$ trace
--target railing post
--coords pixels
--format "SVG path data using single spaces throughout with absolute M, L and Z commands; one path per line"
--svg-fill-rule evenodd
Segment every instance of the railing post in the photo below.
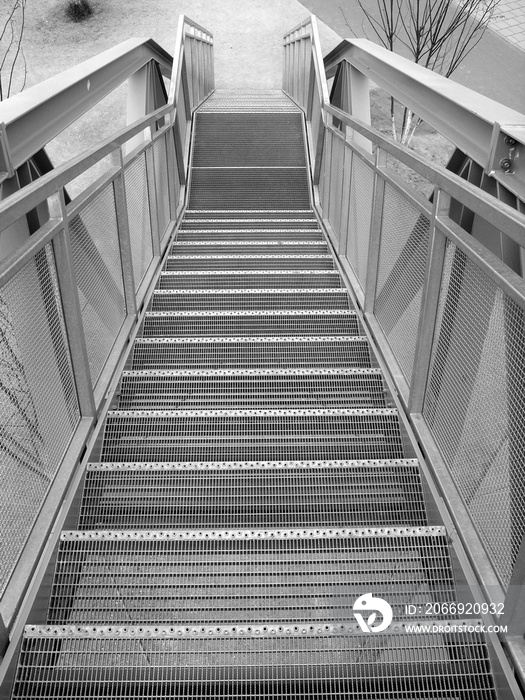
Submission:
M 62 219 L 63 225 L 61 229 L 53 239 L 53 246 L 59 290 L 69 344 L 72 367 L 76 386 L 80 412 L 83 417 L 94 417 L 96 413 L 95 401 L 85 335 L 78 293 L 78 286 L 75 271 L 68 219 L 65 202 L 64 191 L 60 190 L 51 202 L 51 216 Z
M 523 537 L 513 569 L 512 575 L 505 599 L 504 615 L 501 622 L 507 625 L 507 634 L 523 637 L 525 633 L 525 537 Z
M 134 276 L 128 212 L 124 179 L 123 153 L 120 147 L 117 153 L 119 161 L 119 172 L 114 180 L 114 191 L 118 233 L 122 272 L 126 307 L 128 315 L 137 315 L 137 310 L 136 297 Z
M 370 83 L 369 78 L 349 64 L 347 68 L 347 91 L 349 102 L 349 112 L 352 116 L 369 125 L 371 124 L 370 97 Z M 367 153 L 372 153 L 372 142 L 360 134 L 354 132 L 353 138 L 356 144 L 362 147 Z
M 421 309 L 416 342 L 414 365 L 410 385 L 410 391 L 408 403 L 408 412 L 418 414 L 422 412 L 432 349 L 435 327 L 438 309 L 443 267 L 446 249 L 446 236 L 437 228 L 436 223 L 441 216 L 448 215 L 450 208 L 450 197 L 441 190 L 435 189 L 429 237 L 429 246 L 427 256 L 425 278 L 422 295 Z
M 383 215 L 385 181 L 380 172 L 381 168 L 386 167 L 387 159 L 387 153 L 378 147 L 375 156 L 375 168 L 372 201 L 372 211 L 367 263 L 366 281 L 364 293 L 364 313 L 373 313 L 375 304 L 381 242 Z
M 158 211 L 157 192 L 155 180 L 155 170 L 153 148 L 153 141 L 147 148 L 145 154 L 146 174 L 148 194 L 149 210 L 151 226 L 152 246 L 153 257 L 160 257 L 160 235 L 158 217 Z
M 170 220 L 174 221 L 177 217 L 179 202 L 176 197 L 176 178 L 175 173 L 177 169 L 178 181 L 181 188 L 185 183 L 185 176 L 183 158 L 180 164 L 176 156 L 174 141 L 176 137 L 177 128 L 173 121 L 170 129 L 166 132 L 165 139 L 167 159 L 168 177 L 168 188 L 169 204 Z M 181 177 L 181 168 L 182 170 L 182 180 Z

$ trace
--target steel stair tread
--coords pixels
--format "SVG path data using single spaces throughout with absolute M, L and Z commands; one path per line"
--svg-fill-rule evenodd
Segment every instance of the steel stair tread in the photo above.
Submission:
M 157 289 L 152 295 L 148 311 L 196 311 L 227 310 L 236 311 L 253 309 L 254 310 L 319 310 L 328 308 L 348 311 L 351 307 L 347 291 L 339 287 L 332 288 L 309 288 L 237 289 Z
M 167 256 L 165 267 L 165 271 L 178 270 L 275 270 L 297 269 L 302 270 L 313 269 L 331 270 L 335 269 L 333 259 L 331 255 L 314 254 L 310 255 L 285 255 L 281 254 L 269 255 L 192 255 Z
M 177 242 L 173 243 L 170 249 L 170 257 L 202 255 L 225 255 L 225 256 L 254 254 L 273 255 L 296 255 L 327 254 L 328 250 L 326 242 L 320 241 L 289 240 L 271 241 L 263 241 L 249 239 L 241 242 L 233 241 L 209 241 Z
M 362 333 L 356 312 L 349 310 L 270 310 L 229 310 L 173 312 L 166 311 L 158 312 L 146 312 L 142 327 L 142 337 L 147 338 L 170 337 L 224 336 L 283 335 L 328 335 L 357 336 Z
M 386 407 L 386 397 L 381 374 L 354 374 L 350 372 L 329 374 L 300 374 L 296 373 L 266 374 L 189 374 L 166 375 L 134 373 L 129 372 L 123 374 L 118 392 L 118 409 L 186 408 L 197 407 L 210 408 L 305 407 Z
M 127 698 L 140 682 L 141 697 L 158 697 L 159 690 L 181 698 L 203 698 L 218 686 L 223 695 L 264 699 L 269 694 L 283 698 L 324 697 L 328 684 L 331 697 L 368 697 L 371 689 L 377 697 L 394 697 L 414 700 L 457 697 L 463 700 L 495 700 L 487 646 L 480 632 L 460 632 L 411 634 L 401 622 L 392 632 L 365 634 L 355 624 L 335 623 L 329 619 L 325 623 L 310 625 L 176 626 L 117 626 L 26 626 L 21 652 L 21 661 L 12 697 L 63 697 L 64 692 L 92 696 L 109 693 L 116 698 Z M 55 661 L 52 669 L 43 665 L 32 667 L 32 659 L 52 653 Z
M 403 441 L 397 413 L 394 409 L 304 409 L 288 410 L 266 409 L 262 410 L 150 411 L 111 411 L 107 415 L 101 452 L 101 461 L 157 461 L 227 461 L 301 459 L 340 459 L 403 458 Z
M 324 367 L 337 368 L 360 367 L 367 368 L 371 367 L 370 347 L 366 336 L 273 336 L 231 337 L 170 338 L 137 338 L 134 344 L 129 368 L 138 370 L 157 369 L 182 369 L 205 368 L 217 369 L 264 368 L 303 368 Z
M 72 622 L 99 624 L 108 618 L 113 622 L 142 623 L 157 622 L 191 624 L 196 622 L 226 624 L 293 622 L 317 623 L 330 614 L 343 622 L 354 621 L 350 600 L 358 598 L 363 590 L 371 591 L 373 595 L 389 599 L 396 620 L 405 618 L 405 605 L 416 603 L 421 606 L 443 599 L 456 600 L 446 534 L 443 528 L 420 527 L 355 530 L 327 530 L 147 531 L 67 531 L 62 534 L 57 559 L 48 622 L 52 624 Z
M 84 529 L 153 528 L 177 527 L 184 528 L 215 527 L 274 527 L 277 521 L 283 527 L 347 527 L 427 524 L 418 460 L 400 460 L 274 462 L 94 463 L 88 465 L 78 524 Z M 193 498 L 197 488 L 200 499 Z
M 335 270 L 297 270 L 255 270 L 251 271 L 241 270 L 213 270 L 185 271 L 176 270 L 168 271 L 162 271 L 159 280 L 158 289 L 191 289 L 205 287 L 209 289 L 214 288 L 225 291 L 229 289 L 241 289 L 260 288 L 271 289 L 277 287 L 281 288 L 287 284 L 291 287 L 296 288 L 300 286 L 309 287 L 324 287 L 335 285 L 341 289 L 344 289 L 339 273 Z

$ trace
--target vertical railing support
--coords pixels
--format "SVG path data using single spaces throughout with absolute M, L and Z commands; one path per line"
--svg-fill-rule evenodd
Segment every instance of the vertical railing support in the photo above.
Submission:
M 178 174 L 178 182 L 180 187 L 183 187 L 185 183 L 185 172 L 181 180 L 180 169 L 181 165 L 176 156 L 175 151 L 174 138 L 176 138 L 177 129 L 175 125 L 171 125 L 169 130 L 165 133 L 165 141 L 167 158 L 168 180 L 168 188 L 169 204 L 170 220 L 174 221 L 177 217 L 179 201 L 176 195 L 177 190 L 176 185 L 177 178 L 176 171 Z
M 450 197 L 441 190 L 436 189 L 434 195 L 433 209 L 429 234 L 429 244 L 426 264 L 425 281 L 423 287 L 421 309 L 416 342 L 414 366 L 410 383 L 410 391 L 408 405 L 409 413 L 420 414 L 423 409 L 427 378 L 430 364 L 435 326 L 438 311 L 441 283 L 446 247 L 446 236 L 437 228 L 437 222 L 439 218 L 448 214 L 450 210 Z
M 371 124 L 370 98 L 370 81 L 365 75 L 349 64 L 348 63 L 346 76 L 347 78 L 347 93 L 349 101 L 349 113 L 355 118 L 369 125 Z M 368 153 L 372 153 L 372 144 L 370 140 L 354 131 L 353 138 L 356 144 L 360 146 Z
M 373 313 L 374 309 L 378 275 L 382 230 L 384 201 L 385 181 L 381 176 L 380 169 L 386 167 L 387 161 L 387 153 L 378 147 L 375 156 L 375 169 L 372 202 L 372 211 L 367 263 L 366 281 L 364 293 L 364 313 Z
M 155 180 L 155 169 L 153 149 L 153 144 L 145 151 L 146 176 L 147 182 L 149 209 L 151 227 L 152 245 L 153 257 L 160 257 L 160 234 L 158 216 L 158 211 L 157 190 Z
M 128 315 L 137 315 L 137 310 L 135 286 L 129 222 L 124 179 L 123 154 L 122 149 L 119 149 L 117 153 L 119 161 L 119 166 L 120 170 L 113 183 L 116 209 L 119 244 L 126 307 Z
M 504 618 L 500 621 L 507 626 L 507 634 L 523 638 L 525 630 L 525 537 L 523 537 L 513 569 L 512 577 L 508 588 L 505 600 Z
M 63 226 L 53 240 L 53 250 L 55 258 L 57 277 L 64 317 L 64 321 L 69 342 L 71 361 L 77 392 L 80 412 L 83 417 L 94 417 L 96 413 L 96 408 L 84 328 L 78 293 L 78 286 L 75 272 L 68 217 L 65 202 L 64 191 L 60 190 L 56 197 L 51 200 L 51 218 L 62 218 Z

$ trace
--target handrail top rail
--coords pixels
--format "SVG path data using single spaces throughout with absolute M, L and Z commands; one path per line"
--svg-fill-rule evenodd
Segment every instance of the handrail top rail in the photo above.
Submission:
M 15 169 L 25 162 L 71 124 L 139 70 L 152 60 L 157 62 L 163 75 L 170 79 L 173 65 L 173 57 L 152 39 L 132 38 L 28 89 L 0 103 L 0 124 L 5 124 L 2 128 L 8 175 L 12 175 Z
M 167 104 L 129 125 L 121 128 L 118 132 L 102 141 L 94 147 L 85 150 L 7 197 L 0 201 L 0 232 L 15 222 L 43 201 L 51 196 L 95 164 L 168 113 L 175 110 L 172 104 Z
M 523 159 L 509 154 L 508 140 L 513 139 L 515 148 L 525 150 L 525 115 L 391 51 L 366 39 L 345 39 L 326 56 L 324 62 L 327 76 L 332 78 L 338 65 L 344 60 L 443 135 L 465 154 L 483 167 L 485 173 L 494 178 L 521 200 L 525 200 L 525 169 Z M 513 160 L 513 169 L 510 174 L 500 162 L 507 156 Z
M 201 25 L 194 21 L 190 19 L 187 15 L 181 14 L 179 17 L 179 21 L 182 20 L 186 24 L 198 30 L 203 32 L 208 35 L 213 40 L 213 33 Z
M 0 121 L 8 126 L 29 112 L 56 98 L 59 94 L 63 93 L 85 80 L 89 80 L 99 71 L 122 59 L 128 58 L 130 74 L 136 70 L 135 66 L 137 57 L 141 52 L 148 61 L 152 59 L 158 62 L 166 76 L 169 77 L 173 61 L 172 56 L 152 39 L 138 38 L 131 38 L 127 40 L 53 76 L 15 95 L 0 103 Z M 91 87 L 86 86 L 86 90 L 90 91 Z
M 414 62 L 367 39 L 359 38 L 355 39 L 345 39 L 324 57 L 324 62 L 327 78 L 333 77 L 338 64 L 344 60 L 357 67 L 377 85 L 384 88 L 397 87 L 383 77 L 377 70 L 379 66 L 389 67 L 412 82 L 430 88 L 448 101 L 453 102 L 492 124 L 495 122 L 517 130 L 517 138 L 523 138 L 525 130 L 525 115 L 455 81 Z M 367 59 L 374 59 L 375 63 L 369 65 Z
M 283 40 L 284 40 L 292 34 L 311 23 L 312 19 L 316 15 L 311 14 L 296 26 L 292 29 L 286 32 L 283 36 Z

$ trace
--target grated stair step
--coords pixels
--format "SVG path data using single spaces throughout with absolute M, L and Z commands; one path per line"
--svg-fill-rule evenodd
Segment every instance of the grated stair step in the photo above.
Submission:
M 232 242 L 224 241 L 219 242 L 213 241 L 204 242 L 184 243 L 177 242 L 172 245 L 170 252 L 171 256 L 206 255 L 225 255 L 229 256 L 236 255 L 306 255 L 319 254 L 326 255 L 328 251 L 326 242 L 293 241 L 283 240 L 278 242 L 270 241 L 247 240 L 240 243 L 236 241 Z
M 305 529 L 165 531 L 65 531 L 61 536 L 48 615 L 48 624 L 227 624 L 320 623 L 329 618 L 344 622 L 354 622 L 352 603 L 365 591 L 389 600 L 395 620 L 405 619 L 405 605 L 414 604 L 424 609 L 428 603 L 456 600 L 446 534 L 443 528 L 422 528 L 350 529 Z
M 307 254 L 287 255 L 283 254 L 265 255 L 250 254 L 228 255 L 189 255 L 169 256 L 166 261 L 165 271 L 198 270 L 288 270 L 292 269 L 303 270 L 311 269 L 316 270 L 326 269 L 330 270 L 334 269 L 334 262 L 332 256 L 327 254 Z
M 192 370 L 124 372 L 118 392 L 118 406 L 120 410 L 216 408 L 275 408 L 370 407 L 377 408 L 386 407 L 386 396 L 380 370 L 329 370 L 252 370 L 248 372 L 240 370 L 218 370 L 214 371 Z
M 323 528 L 342 527 L 421 526 L 427 522 L 418 461 L 413 459 L 401 460 L 240 462 L 164 463 L 92 463 L 87 470 L 78 525 L 81 529 L 224 528 L 272 528 L 277 523 L 286 528 L 319 527 Z
M 137 338 L 134 344 L 129 368 L 136 370 L 159 369 L 203 369 L 278 368 L 342 368 L 371 367 L 370 347 L 366 336 L 280 336 L 231 337 L 171 338 Z
M 386 633 L 364 634 L 353 624 L 331 620 L 319 625 L 165 626 L 30 626 L 26 628 L 13 698 L 42 697 L 137 697 L 137 690 L 142 698 L 174 697 L 184 698 L 235 697 L 266 698 L 395 698 L 399 700 L 451 700 L 496 700 L 487 647 L 482 634 L 477 631 L 410 634 L 401 623 Z
M 290 336 L 296 334 L 301 336 L 314 334 L 327 335 L 359 335 L 361 331 L 355 311 L 347 310 L 324 310 L 248 310 L 232 311 L 146 312 L 142 329 L 143 337 L 221 336 L 282 335 Z
M 162 272 L 158 284 L 158 289 L 188 289 L 213 288 L 225 291 L 229 289 L 296 288 L 314 288 L 343 287 L 339 273 L 335 270 L 314 270 L 256 270 L 252 271 L 224 270 L 178 271 Z
M 184 289 L 156 290 L 153 295 L 150 303 L 149 310 L 155 312 L 224 311 L 272 310 L 276 311 L 311 310 L 350 310 L 350 304 L 348 295 L 345 290 L 339 287 L 334 288 L 258 289 L 202 289 L 188 290 Z
M 224 410 L 144 411 L 111 411 L 107 414 L 101 457 L 101 461 L 275 461 L 300 459 L 326 460 L 335 459 L 398 459 L 403 457 L 403 445 L 397 411 L 393 409 L 275 409 L 269 410 L 241 409 L 233 411 Z

